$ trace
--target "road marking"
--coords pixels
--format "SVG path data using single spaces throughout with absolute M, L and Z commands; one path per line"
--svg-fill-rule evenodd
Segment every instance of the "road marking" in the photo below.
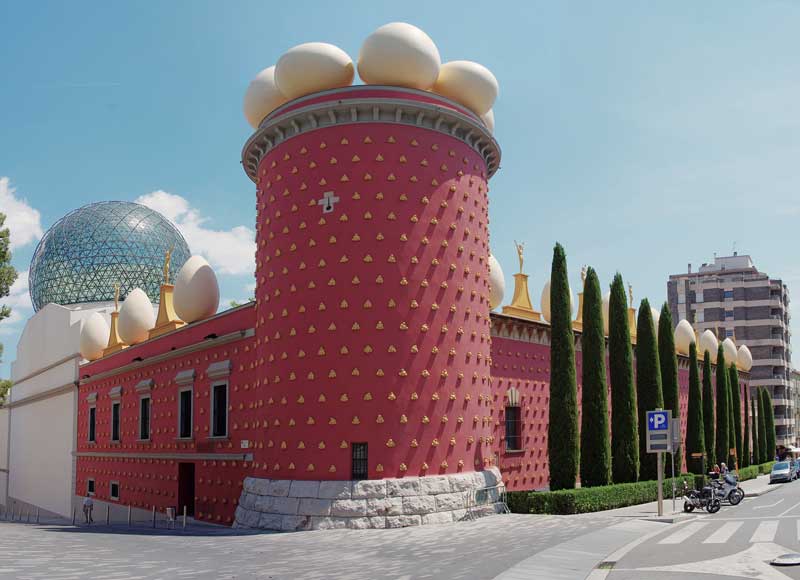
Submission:
M 783 498 L 772 504 L 766 505 L 756 506 L 753 508 L 754 510 L 765 509 L 777 506 L 778 505 L 783 502 L 785 498 Z
M 797 502 L 797 503 L 790 507 L 780 514 L 779 515 L 778 517 L 783 516 L 785 515 L 799 506 L 800 506 L 800 502 Z
M 744 522 L 740 521 L 732 521 L 726 523 L 719 528 L 702 543 L 707 544 L 722 544 L 727 542 L 738 530 L 742 526 Z
M 750 543 L 768 542 L 772 542 L 775 538 L 779 522 L 775 520 L 768 520 L 761 522 L 756 530 L 750 538 Z
M 660 544 L 677 544 L 681 543 L 700 530 L 708 525 L 708 522 L 694 522 L 689 524 L 658 542 Z

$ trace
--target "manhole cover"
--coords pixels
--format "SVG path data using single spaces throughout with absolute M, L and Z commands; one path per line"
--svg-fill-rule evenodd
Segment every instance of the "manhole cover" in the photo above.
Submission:
M 800 565 L 800 554 L 796 553 L 789 553 L 780 556 L 772 560 L 770 563 L 775 566 L 795 566 Z

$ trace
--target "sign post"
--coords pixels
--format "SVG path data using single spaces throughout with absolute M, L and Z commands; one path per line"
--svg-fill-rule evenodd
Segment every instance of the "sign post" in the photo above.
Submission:
M 673 449 L 671 454 L 672 466 L 672 486 L 673 514 L 676 510 L 675 502 L 676 494 L 676 482 L 675 459 L 675 451 L 680 450 L 681 440 L 681 427 L 680 418 L 672 418 L 671 423 L 671 438 Z M 678 466 L 679 471 L 682 466 Z
M 647 424 L 646 437 L 647 453 L 657 453 L 658 491 L 658 516 L 663 516 L 663 465 L 662 454 L 665 452 L 673 452 L 673 446 L 671 434 L 671 419 L 672 415 L 671 410 L 658 410 L 646 412 Z

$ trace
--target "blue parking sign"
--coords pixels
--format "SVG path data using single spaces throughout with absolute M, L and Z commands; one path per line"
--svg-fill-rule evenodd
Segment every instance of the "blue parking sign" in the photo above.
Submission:
M 670 411 L 647 411 L 647 431 L 669 431 L 670 427 Z

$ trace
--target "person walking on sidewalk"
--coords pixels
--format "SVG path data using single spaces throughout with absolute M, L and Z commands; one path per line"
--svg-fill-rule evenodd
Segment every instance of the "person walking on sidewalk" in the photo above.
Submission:
M 91 495 L 88 491 L 86 497 L 83 502 L 83 511 L 85 519 L 85 522 L 87 525 L 93 523 L 92 513 L 93 509 L 93 501 Z

